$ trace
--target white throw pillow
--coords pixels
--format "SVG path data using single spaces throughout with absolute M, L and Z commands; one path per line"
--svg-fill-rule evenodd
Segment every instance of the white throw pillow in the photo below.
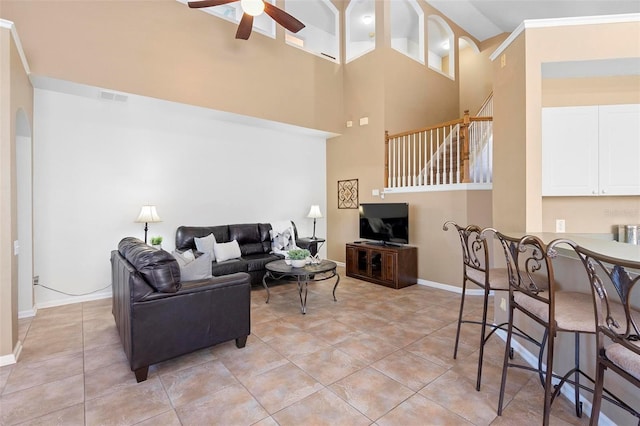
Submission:
M 188 251 L 184 251 L 182 254 L 183 257 L 190 262 L 196 259 L 195 255 L 193 251 L 194 250 L 186 250 Z
M 216 243 L 214 246 L 215 257 L 217 262 L 221 262 L 226 260 L 240 258 L 241 256 L 241 251 L 238 242 L 235 240 L 227 243 Z
M 179 265 L 181 276 L 181 281 L 190 281 L 202 279 L 207 279 L 212 277 L 212 262 L 211 257 L 207 252 L 198 257 L 191 260 L 188 259 L 194 255 L 189 249 L 191 256 L 183 256 L 188 252 L 181 253 L 174 251 L 173 254 Z
M 192 250 L 187 250 L 183 252 L 175 251 L 173 251 L 172 254 L 175 257 L 179 264 L 184 265 L 185 265 L 195 260 L 195 256 Z
M 214 247 L 216 243 L 215 237 L 212 233 L 207 236 L 201 238 L 195 237 L 194 240 L 197 250 L 203 253 L 208 253 L 211 257 L 212 261 L 216 259 L 216 256 L 214 251 Z

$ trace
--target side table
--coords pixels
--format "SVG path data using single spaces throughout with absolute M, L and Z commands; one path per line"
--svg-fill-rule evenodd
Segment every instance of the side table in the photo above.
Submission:
M 313 238 L 306 237 L 302 238 L 298 238 L 295 243 L 301 248 L 309 250 L 312 256 L 315 256 L 326 241 L 325 239 L 319 238 Z

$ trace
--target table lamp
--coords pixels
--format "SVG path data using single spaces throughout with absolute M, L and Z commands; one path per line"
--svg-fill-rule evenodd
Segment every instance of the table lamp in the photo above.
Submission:
M 319 207 L 319 205 L 312 205 L 309 212 L 307 216 L 309 218 L 313 218 L 313 234 L 312 239 L 316 239 L 315 231 L 316 229 L 316 220 L 317 218 L 321 218 L 323 217 Z
M 147 239 L 148 223 L 156 223 L 162 221 L 156 211 L 156 206 L 152 205 L 143 205 L 139 215 L 135 221 L 137 223 L 145 223 L 144 231 L 145 233 L 144 242 L 147 243 Z

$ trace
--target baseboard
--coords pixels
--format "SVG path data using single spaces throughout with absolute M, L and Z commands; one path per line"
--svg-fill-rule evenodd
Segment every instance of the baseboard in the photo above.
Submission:
M 13 353 L 8 355 L 0 356 L 0 367 L 8 365 L 15 364 L 17 361 L 20 355 L 22 348 L 22 343 L 19 339 L 14 349 Z
M 525 361 L 530 366 L 537 369 L 538 361 L 538 357 L 532 353 L 522 345 L 514 339 L 512 339 L 511 346 L 515 352 L 517 352 Z M 569 401 L 569 402 L 573 404 L 574 396 L 574 387 L 567 383 L 562 386 L 561 392 Z M 583 413 L 590 417 L 592 406 L 591 402 L 581 395 L 580 396 L 580 400 L 583 404 Z M 599 418 L 599 426 L 616 426 L 616 423 L 610 420 L 605 414 L 601 412 Z M 506 342 L 507 331 L 498 329 L 495 334 L 501 338 L 502 340 Z M 542 368 L 546 370 L 546 364 L 543 363 Z M 559 380 L 555 380 L 557 383 Z
M 417 282 L 419 285 L 424 285 L 430 287 L 452 292 L 460 294 L 462 293 L 462 288 L 456 286 L 420 279 L 418 279 Z M 484 290 L 480 289 L 467 289 L 466 292 L 467 295 L 476 296 L 480 296 L 484 295 Z M 491 295 L 494 292 L 490 292 Z
M 109 288 L 104 291 L 90 294 L 82 296 L 72 296 L 60 299 L 38 303 L 36 305 L 36 309 L 40 309 L 77 303 L 90 301 L 103 299 L 112 297 L 112 290 L 113 289 Z
M 33 317 L 36 315 L 37 311 L 37 307 L 35 305 L 32 309 L 21 311 L 18 312 L 18 318 L 21 319 L 26 318 Z

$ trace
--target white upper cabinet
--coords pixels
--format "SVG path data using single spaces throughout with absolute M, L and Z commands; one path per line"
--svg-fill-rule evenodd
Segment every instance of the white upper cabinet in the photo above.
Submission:
M 599 107 L 599 155 L 600 159 L 599 182 L 600 195 L 640 195 L 640 105 L 611 105 Z
M 640 195 L 640 105 L 636 104 L 614 105 L 542 108 L 542 196 L 583 196 L 606 195 Z

